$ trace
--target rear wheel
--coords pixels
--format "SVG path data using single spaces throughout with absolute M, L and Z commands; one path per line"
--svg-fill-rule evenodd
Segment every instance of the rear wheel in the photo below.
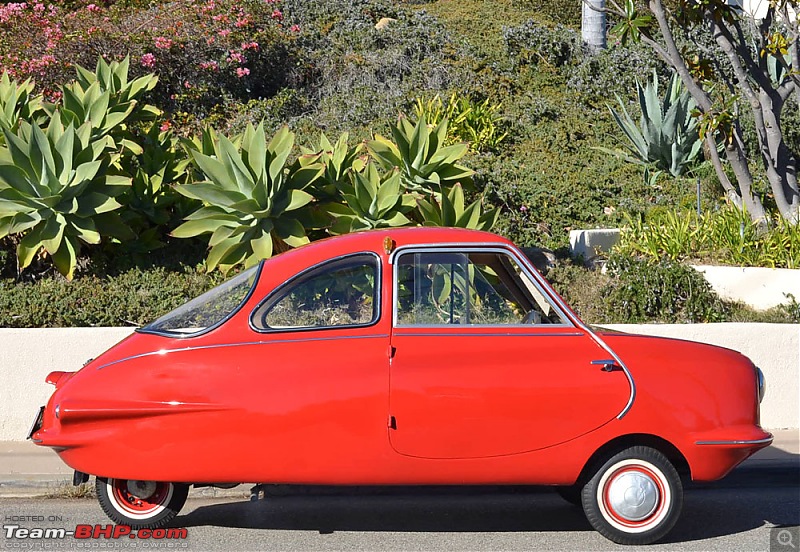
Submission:
M 96 487 L 98 500 L 103 510 L 110 519 L 118 524 L 130 526 L 135 529 L 146 528 L 155 529 L 167 525 L 178 513 L 186 501 L 189 486 L 185 484 L 161 482 L 130 480 L 96 477 Z
M 642 545 L 651 543 L 665 536 L 677 522 L 682 508 L 683 492 L 681 480 L 675 468 L 661 452 L 649 447 L 637 446 L 622 451 L 612 457 L 599 467 L 583 489 L 582 496 L 583 507 L 589 522 L 602 535 L 619 544 Z

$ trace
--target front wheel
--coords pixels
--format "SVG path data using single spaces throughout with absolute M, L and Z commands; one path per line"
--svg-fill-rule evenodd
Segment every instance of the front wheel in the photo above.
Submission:
M 595 530 L 607 538 L 619 544 L 634 545 L 650 544 L 665 536 L 677 522 L 682 508 L 683 492 L 681 480 L 674 466 L 661 452 L 649 447 L 637 446 L 623 450 L 606 461 L 594 474 L 584 487 L 582 494 L 582 504 L 588 520 Z
M 96 487 L 98 500 L 103 510 L 110 519 L 116 523 L 138 529 L 146 528 L 153 529 L 165 526 L 176 516 L 184 504 L 188 495 L 189 485 L 177 483 L 130 480 L 96 477 Z

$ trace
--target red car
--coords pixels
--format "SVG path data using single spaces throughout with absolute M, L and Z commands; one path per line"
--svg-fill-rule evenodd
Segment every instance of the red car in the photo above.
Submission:
M 553 486 L 567 499 L 582 506 L 592 526 L 615 543 L 648 544 L 664 536 L 674 526 L 682 507 L 682 478 L 705 482 L 720 479 L 773 438 L 759 426 L 759 403 L 764 391 L 764 377 L 749 359 L 734 351 L 692 342 L 594 330 L 583 323 L 511 242 L 490 233 L 444 228 L 410 228 L 356 233 L 320 241 L 270 258 L 141 329 L 76 372 L 54 372 L 46 379 L 57 388 L 29 434 L 35 443 L 53 448 L 75 472 L 76 483 L 95 475 L 99 502 L 112 521 L 138 528 L 165 526 L 183 506 L 189 486 L 234 484 L 395 485 L 533 484 Z

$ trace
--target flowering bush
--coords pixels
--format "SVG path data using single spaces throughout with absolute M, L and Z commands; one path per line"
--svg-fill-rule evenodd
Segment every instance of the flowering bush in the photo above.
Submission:
M 299 25 L 283 26 L 284 13 L 274 0 L 186 0 L 154 5 L 147 10 L 129 10 L 124 4 L 111 4 L 105 7 L 95 4 L 46 5 L 35 1 L 0 5 L 0 72 L 5 70 L 18 81 L 32 76 L 50 101 L 58 101 L 57 85 L 67 81 L 73 72 L 73 63 L 91 67 L 97 58 L 118 59 L 131 55 L 133 76 L 154 71 L 161 79 L 155 100 L 159 107 L 172 111 L 185 111 L 199 116 L 228 97 L 242 99 L 272 96 L 291 80 L 295 61 L 291 50 L 294 39 L 300 32 Z

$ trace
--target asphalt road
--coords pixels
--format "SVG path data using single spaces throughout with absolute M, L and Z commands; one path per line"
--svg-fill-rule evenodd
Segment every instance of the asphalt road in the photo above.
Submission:
M 95 540 L 50 540 L 7 538 L 7 526 L 75 528 L 79 524 L 110 524 L 95 501 L 86 499 L 4 499 L 0 505 L 4 528 L 0 540 L 0 549 L 23 550 L 125 549 L 150 550 L 331 550 L 364 551 L 553 550 L 635 550 L 611 543 L 592 531 L 581 510 L 568 504 L 552 492 L 533 489 L 479 489 L 458 488 L 425 490 L 411 489 L 353 490 L 263 499 L 256 502 L 226 499 L 190 499 L 174 525 L 187 528 L 188 540 L 99 539 Z M 649 550 L 698 550 L 787 552 L 800 549 L 800 488 L 797 469 L 785 472 L 749 477 L 747 473 L 725 483 L 687 489 L 682 518 L 665 542 L 645 548 Z M 777 532 L 786 527 L 791 532 L 791 542 L 777 543 Z

